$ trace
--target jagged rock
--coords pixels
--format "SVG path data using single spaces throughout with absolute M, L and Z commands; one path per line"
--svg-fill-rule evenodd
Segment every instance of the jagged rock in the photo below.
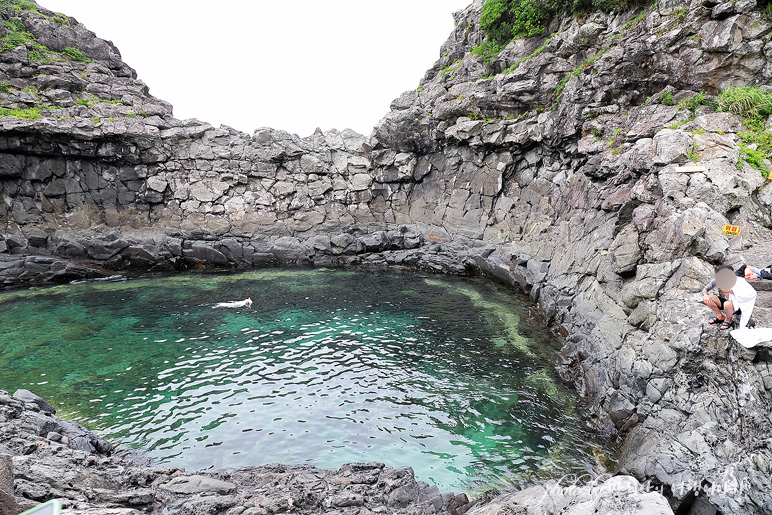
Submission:
M 499 515 L 512 514 L 535 515 L 581 515 L 594 513 L 636 515 L 672 515 L 673 511 L 664 496 L 656 492 L 648 492 L 640 483 L 630 476 L 615 476 L 600 484 L 583 487 L 555 484 L 533 487 L 514 494 L 504 495 L 485 506 L 470 511 L 469 515 Z
M 53 414 L 57 413 L 56 412 L 55 408 L 46 402 L 41 398 L 28 390 L 24 389 L 18 389 L 12 396 L 25 402 L 30 402 L 38 406 L 43 413 Z

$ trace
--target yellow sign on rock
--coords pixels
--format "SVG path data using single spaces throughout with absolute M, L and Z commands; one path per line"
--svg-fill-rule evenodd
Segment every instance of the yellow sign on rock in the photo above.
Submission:
M 769 175 L 769 179 L 772 180 L 772 170 L 771 170 Z
M 723 235 L 734 236 L 738 236 L 741 230 L 740 226 L 728 225 L 724 225 L 723 228 L 722 233 Z

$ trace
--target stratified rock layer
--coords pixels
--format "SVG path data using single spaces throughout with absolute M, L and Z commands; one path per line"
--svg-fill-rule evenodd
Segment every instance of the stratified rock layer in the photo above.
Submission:
M 702 105 L 693 114 L 677 104 L 702 90 L 710 97 L 726 86 L 764 84 L 772 77 L 772 25 L 752 0 L 662 0 L 643 10 L 554 20 L 550 37 L 515 41 L 488 64 L 468 53 L 483 37 L 478 28 L 481 0 L 456 15 L 456 29 L 442 48 L 443 57 L 428 71 L 417 91 L 403 93 L 369 139 L 350 131 L 317 132 L 305 139 L 265 128 L 250 135 L 192 120 L 175 120 L 168 104 L 153 98 L 114 48 L 71 20 L 56 22 L 52 13 L 2 9 L 43 45 L 56 46 L 60 38 L 83 52 L 86 60 L 39 61 L 31 42 L 0 54 L 0 70 L 8 84 L 0 104 L 26 113 L 40 105 L 37 119 L 0 117 L 0 234 L 0 279 L 10 285 L 110 274 L 120 270 L 183 269 L 193 266 L 242 267 L 281 263 L 407 265 L 449 273 L 484 272 L 530 292 L 552 327 L 564 337 L 564 373 L 592 403 L 594 423 L 604 431 L 627 435 L 620 470 L 663 487 L 678 512 L 716 509 L 733 514 L 772 513 L 772 419 L 772 371 L 767 350 L 743 351 L 703 321 L 708 311 L 694 300 L 720 262 L 770 258 L 772 183 L 741 159 L 737 133 L 744 130 L 742 119 Z M 725 222 L 743 227 L 742 237 L 730 239 L 720 233 Z M 762 298 L 757 318 L 770 325 L 769 299 Z M 704 386 L 692 387 L 696 375 L 705 378 Z

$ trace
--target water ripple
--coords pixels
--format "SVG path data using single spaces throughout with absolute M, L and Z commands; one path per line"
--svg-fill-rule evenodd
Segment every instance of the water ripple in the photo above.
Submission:
M 0 334 L 6 335 L 0 359 L 0 382 L 9 387 L 31 387 L 43 396 L 62 402 L 65 411 L 123 444 L 141 447 L 163 463 L 199 468 L 278 462 L 337 466 L 350 461 L 384 461 L 393 465 L 412 464 L 419 478 L 455 490 L 512 479 L 522 472 L 544 470 L 559 462 L 581 469 L 595 465 L 589 436 L 582 429 L 573 394 L 556 381 L 551 373 L 552 343 L 542 328 L 528 326 L 529 339 L 519 334 L 521 303 L 509 293 L 484 282 L 426 279 L 413 275 L 321 271 L 213 276 L 177 276 L 169 278 L 82 284 L 0 296 Z M 250 296 L 256 299 L 252 309 L 211 310 L 213 302 Z M 45 380 L 41 382 L 40 363 L 47 363 Z

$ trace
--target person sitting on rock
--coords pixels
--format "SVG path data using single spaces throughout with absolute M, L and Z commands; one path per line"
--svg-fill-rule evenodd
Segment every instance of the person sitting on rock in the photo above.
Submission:
M 740 328 L 744 328 L 748 324 L 756 299 L 756 292 L 750 284 L 743 278 L 736 276 L 732 267 L 727 265 L 722 265 L 717 272 L 716 278 L 703 288 L 702 293 L 704 298 L 703 302 L 715 312 L 716 316 L 709 321 L 710 324 L 720 324 L 719 330 L 727 330 L 733 326 L 732 319 L 735 313 L 740 314 Z M 717 285 L 719 289 L 718 296 L 707 293 Z

